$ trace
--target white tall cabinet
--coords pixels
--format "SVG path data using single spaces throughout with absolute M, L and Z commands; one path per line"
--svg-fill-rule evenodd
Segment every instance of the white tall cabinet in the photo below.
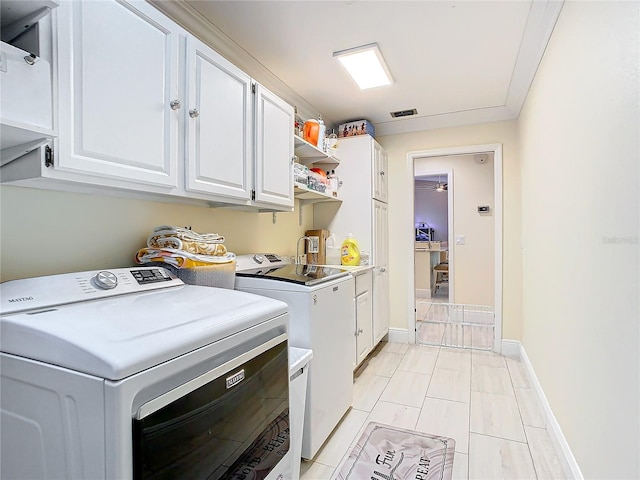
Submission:
M 338 193 L 343 201 L 340 205 L 321 203 L 314 205 L 314 228 L 324 228 L 336 234 L 337 241 L 341 242 L 351 232 L 359 245 L 361 251 L 370 252 L 370 263 L 374 264 L 372 305 L 373 313 L 372 341 L 374 346 L 388 333 L 389 325 L 388 237 L 387 182 L 387 173 L 388 157 L 383 149 L 369 134 L 339 139 L 338 144 L 341 162 L 336 172 L 343 183 Z

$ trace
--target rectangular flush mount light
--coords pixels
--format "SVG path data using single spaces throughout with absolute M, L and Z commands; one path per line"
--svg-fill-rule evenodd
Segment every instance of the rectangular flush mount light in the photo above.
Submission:
M 334 52 L 333 56 L 338 58 L 343 65 L 358 85 L 361 90 L 385 85 L 389 85 L 394 82 L 388 68 L 376 43 L 366 45 L 341 51 Z

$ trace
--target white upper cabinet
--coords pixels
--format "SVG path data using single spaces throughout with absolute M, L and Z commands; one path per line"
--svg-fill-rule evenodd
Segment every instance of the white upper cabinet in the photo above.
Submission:
M 192 37 L 187 37 L 188 116 L 186 122 L 188 149 L 186 180 L 186 189 L 193 192 L 208 193 L 246 200 L 251 199 L 253 152 L 253 112 L 251 86 L 251 78 L 203 43 Z
M 388 158 L 387 154 L 378 143 L 374 141 L 372 143 L 373 153 L 372 151 L 373 159 L 372 179 L 373 191 L 373 198 L 386 203 L 388 199 L 387 177 L 388 173 Z
M 177 122 L 183 111 L 178 93 L 178 27 L 147 2 L 101 1 L 71 1 L 62 3 L 58 9 L 58 28 L 59 142 L 57 169 L 171 188 L 177 187 L 178 135 Z
M 58 6 L 53 35 L 57 41 L 54 74 L 54 117 L 59 135 L 52 148 L 38 146 L 55 136 L 55 128 L 25 138 L 22 130 L 3 121 L 1 134 L 7 139 L 10 126 L 16 133 L 10 141 L 2 143 L 2 183 L 65 190 L 104 193 L 219 206 L 232 206 L 250 210 L 291 211 L 293 206 L 294 109 L 144 0 L 72 0 Z M 24 84 L 17 92 L 29 96 L 39 84 Z M 39 149 L 25 155 L 26 146 Z
M 293 130 L 294 120 L 294 108 L 257 83 L 255 92 L 256 102 L 255 108 L 256 112 L 256 149 L 255 201 L 259 202 L 294 208 L 293 176 L 294 136 Z

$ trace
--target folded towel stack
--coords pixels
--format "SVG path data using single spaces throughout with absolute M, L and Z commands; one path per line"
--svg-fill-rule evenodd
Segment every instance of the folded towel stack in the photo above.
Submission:
M 232 262 L 237 257 L 223 246 L 224 237 L 214 233 L 200 234 L 186 228 L 162 225 L 155 228 L 147 240 L 147 247 L 139 250 L 136 255 L 136 263 L 141 264 L 159 262 L 165 263 L 178 268 L 187 268 Z

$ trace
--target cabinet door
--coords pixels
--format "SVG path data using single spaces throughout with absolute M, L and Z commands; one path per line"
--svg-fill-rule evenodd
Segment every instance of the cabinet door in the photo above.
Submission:
M 250 77 L 229 62 L 203 43 L 192 37 L 187 38 L 188 88 L 188 107 L 187 118 L 188 152 L 186 182 L 187 190 L 249 200 L 251 195 L 251 183 L 253 156 L 252 151 L 252 129 L 253 109 Z
M 294 208 L 293 186 L 293 171 L 294 137 L 293 131 L 294 117 L 294 108 L 257 83 L 256 88 L 256 156 L 255 199 L 258 202 Z
M 84 1 L 62 2 L 57 9 L 58 25 L 59 144 L 60 148 L 56 167 L 65 170 L 159 186 L 177 187 L 177 163 L 178 117 L 182 112 L 170 107 L 172 100 L 178 100 L 178 57 L 179 27 L 146 2 L 112 1 Z
M 388 165 L 388 157 L 386 152 L 377 142 L 373 141 L 373 164 L 372 168 L 373 198 L 386 203 L 388 200 L 387 175 Z
M 355 334 L 356 342 L 356 353 L 355 366 L 358 366 L 367 356 L 371 351 L 373 347 L 373 332 L 372 315 L 373 313 L 371 285 L 371 274 L 368 273 L 363 275 L 356 277 L 356 285 L 361 278 L 363 282 L 367 282 L 366 290 L 359 293 L 356 297 L 356 330 Z
M 373 332 L 374 346 L 388 333 L 390 312 L 389 301 L 388 247 L 388 213 L 387 204 L 375 200 L 373 201 L 374 219 L 373 226 L 374 246 L 373 250 L 375 267 L 374 271 L 373 288 L 374 297 L 373 324 Z

